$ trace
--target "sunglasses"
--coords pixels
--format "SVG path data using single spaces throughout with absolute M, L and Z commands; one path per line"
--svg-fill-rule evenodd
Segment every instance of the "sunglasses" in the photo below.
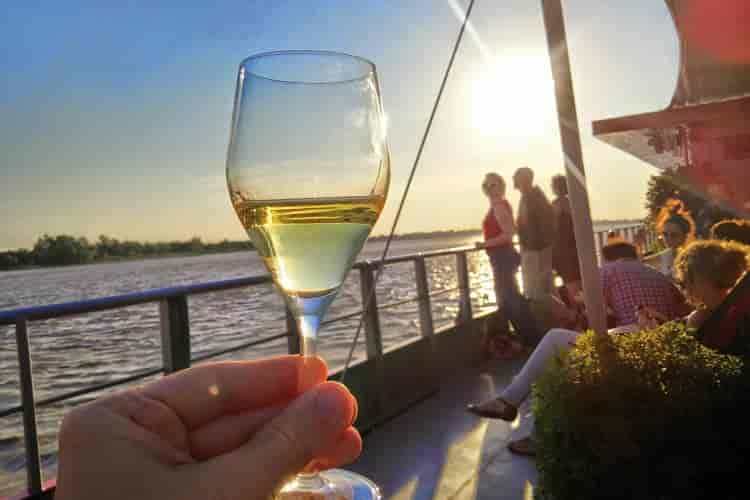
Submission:
M 679 232 L 673 231 L 666 231 L 661 233 L 664 238 L 678 238 L 683 236 L 683 234 Z

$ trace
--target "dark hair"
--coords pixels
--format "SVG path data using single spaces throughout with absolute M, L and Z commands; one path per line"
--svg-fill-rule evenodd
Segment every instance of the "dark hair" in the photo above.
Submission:
M 656 228 L 659 233 L 663 232 L 665 225 L 669 223 L 677 225 L 686 236 L 686 240 L 691 239 L 695 233 L 695 223 L 689 212 L 685 207 L 682 201 L 675 199 L 668 199 L 660 210 L 656 222 Z
M 565 176 L 559 174 L 552 177 L 551 181 L 551 185 L 554 192 L 559 196 L 564 196 L 568 194 L 567 180 Z
M 733 241 L 747 245 L 750 245 L 750 221 L 742 219 L 728 219 L 717 222 L 710 229 L 711 238 L 721 240 Z
M 675 260 L 674 266 L 678 279 L 686 285 L 693 283 L 699 278 L 703 279 L 717 288 L 722 290 L 731 288 L 748 268 L 750 264 L 750 247 L 735 242 L 715 240 L 704 240 L 691 243 L 680 252 Z
M 528 176 L 530 182 L 533 182 L 534 178 L 534 171 L 529 167 L 525 166 L 519 168 L 515 171 L 514 176 L 515 177 L 519 175 L 526 176 Z
M 625 240 L 616 240 L 605 245 L 602 249 L 602 255 L 605 261 L 610 262 L 620 259 L 638 259 L 638 252 L 636 246 Z

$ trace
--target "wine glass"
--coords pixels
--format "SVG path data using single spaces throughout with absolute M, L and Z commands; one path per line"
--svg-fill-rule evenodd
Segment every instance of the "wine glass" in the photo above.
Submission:
M 238 216 L 295 318 L 301 337 L 302 355 L 316 355 L 318 333 L 323 316 L 339 290 L 384 206 L 390 180 L 389 153 L 386 141 L 385 121 L 374 64 L 362 58 L 346 54 L 321 51 L 280 51 L 251 56 L 240 64 L 235 97 L 226 173 L 231 202 Z M 318 473 L 301 473 L 278 493 L 278 498 L 381 498 L 378 488 L 364 476 L 338 469 Z

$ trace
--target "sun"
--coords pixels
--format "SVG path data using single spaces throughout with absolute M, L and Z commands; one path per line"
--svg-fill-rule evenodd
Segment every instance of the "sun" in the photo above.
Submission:
M 548 55 L 545 51 L 517 50 L 507 52 L 486 64 L 481 69 L 479 74 L 471 81 L 468 91 L 468 109 L 470 120 L 474 127 L 484 134 L 499 138 L 515 139 L 536 137 L 549 132 L 549 126 L 555 119 L 554 83 L 551 74 Z

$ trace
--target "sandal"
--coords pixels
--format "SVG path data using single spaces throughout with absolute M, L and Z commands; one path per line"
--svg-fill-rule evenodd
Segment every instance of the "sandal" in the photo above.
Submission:
M 517 417 L 518 409 L 500 397 L 492 400 L 487 401 L 477 404 L 472 403 L 466 406 L 466 410 L 471 413 L 484 418 L 501 419 L 511 423 Z
M 526 437 L 515 441 L 511 441 L 508 445 L 508 449 L 512 452 L 520 455 L 532 457 L 536 455 L 535 445 L 534 440 L 530 437 Z

